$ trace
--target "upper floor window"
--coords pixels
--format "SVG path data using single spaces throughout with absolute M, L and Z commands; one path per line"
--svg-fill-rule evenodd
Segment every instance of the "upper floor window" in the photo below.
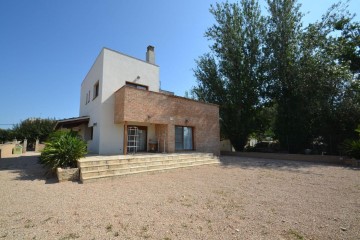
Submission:
M 134 83 L 130 82 L 126 82 L 126 85 L 132 87 L 139 89 L 146 90 L 148 90 L 148 86 Z
M 99 94 L 99 81 L 97 81 L 94 86 L 93 92 L 94 96 L 93 94 L 93 99 L 95 99 Z
M 90 92 L 89 90 L 86 94 L 86 98 L 85 105 L 89 103 L 90 101 Z

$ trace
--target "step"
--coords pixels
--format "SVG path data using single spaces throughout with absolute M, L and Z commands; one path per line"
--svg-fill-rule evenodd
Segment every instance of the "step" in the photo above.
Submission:
M 81 181 L 88 181 L 97 179 L 110 178 L 118 176 L 123 176 L 133 174 L 163 171 L 174 169 L 213 164 L 219 164 L 220 162 L 217 156 L 210 153 L 185 153 L 183 154 L 169 154 L 163 155 L 163 154 L 124 156 L 94 156 L 81 159 L 78 161 L 78 165 L 81 169 L 80 173 Z
M 163 165 L 171 164 L 176 163 L 184 163 L 200 161 L 209 160 L 217 160 L 213 158 L 182 158 L 184 159 L 170 160 L 155 160 L 157 161 L 152 160 L 141 162 L 126 162 L 128 161 L 118 163 L 118 162 L 111 163 L 105 164 L 99 164 L 95 165 L 95 164 L 87 166 L 80 166 L 83 172 L 93 171 L 97 171 L 113 169 L 122 168 L 133 167 L 142 166 Z
M 149 169 L 138 167 L 140 168 L 126 169 L 122 169 L 125 171 L 121 172 L 113 172 L 110 174 L 107 172 L 102 172 L 101 174 L 97 175 L 96 174 L 92 176 L 85 176 L 81 173 L 81 181 L 83 182 L 87 182 L 93 180 L 105 178 L 111 178 L 124 176 L 128 175 L 144 173 L 159 172 L 170 170 L 177 169 L 192 167 L 210 165 L 217 165 L 220 163 L 217 161 L 207 161 L 209 162 L 195 163 L 191 165 L 175 166 L 168 166 L 157 169 Z
M 94 167 L 106 165 L 123 164 L 134 164 L 139 163 L 139 164 L 158 161 L 168 162 L 173 161 L 185 161 L 194 160 L 209 159 L 207 158 L 215 159 L 211 156 L 202 156 L 186 155 L 184 156 L 176 156 L 176 158 L 172 157 L 165 157 L 159 158 L 161 157 L 142 158 L 116 159 L 94 160 L 80 161 L 78 162 L 78 166 L 82 168 L 87 167 Z
M 140 171 L 149 170 L 149 171 L 154 170 L 160 170 L 168 168 L 174 168 L 181 167 L 194 166 L 206 164 L 215 164 L 219 162 L 217 161 L 206 159 L 207 160 L 202 160 L 183 162 L 173 162 L 169 164 L 162 164 L 158 163 L 150 165 L 145 165 L 126 167 L 120 166 L 122 167 L 110 166 L 114 168 L 107 168 L 107 166 L 103 166 L 102 165 L 103 169 L 92 170 L 88 170 L 84 171 L 85 170 L 81 169 L 81 175 L 84 177 L 96 176 L 105 175 L 110 175 L 120 173 L 124 173 Z
M 118 158 L 111 158 L 105 157 L 106 159 L 101 158 L 99 157 L 82 160 L 82 159 L 78 161 L 78 166 L 81 167 L 105 165 L 109 164 L 126 163 L 139 163 L 153 161 L 175 161 L 175 160 L 179 161 L 183 161 L 191 159 L 200 159 L 206 157 L 212 157 L 208 155 L 198 154 L 183 154 L 185 155 L 165 156 L 142 156 L 122 158 L 116 157 Z
M 150 169 L 165 167 L 170 166 L 176 166 L 193 165 L 199 163 L 199 164 L 209 162 L 218 162 L 217 160 L 211 159 L 204 159 L 200 160 L 192 160 L 184 161 L 178 162 L 180 161 L 165 162 L 161 161 L 155 162 L 149 162 L 145 164 L 119 164 L 107 165 L 92 167 L 87 167 L 81 168 L 81 172 L 84 173 L 92 172 L 107 171 L 112 171 L 114 170 L 130 168 L 130 169 L 135 168 L 146 167 Z

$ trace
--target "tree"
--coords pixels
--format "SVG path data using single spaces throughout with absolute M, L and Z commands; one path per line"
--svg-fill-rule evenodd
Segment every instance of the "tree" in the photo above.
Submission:
M 53 119 L 43 119 L 37 118 L 33 119 L 29 118 L 29 119 L 22 121 L 18 124 L 15 125 L 12 130 L 14 137 L 15 137 L 20 140 L 24 139 L 28 139 L 28 143 L 33 143 L 38 139 L 41 141 L 45 141 L 48 137 L 54 130 L 54 125 L 55 127 L 56 121 Z
M 277 106 L 277 111 L 275 125 L 275 132 L 283 147 L 293 153 L 298 153 L 311 146 L 312 139 L 322 136 L 329 145 L 332 153 L 336 152 L 336 145 L 341 142 L 342 135 L 352 129 L 356 122 L 350 121 L 351 117 L 346 119 L 347 124 L 351 123 L 349 127 L 342 128 L 344 120 L 341 109 L 356 109 L 355 105 L 346 105 L 345 102 L 352 102 L 345 96 L 350 96 L 349 88 L 352 84 L 353 79 L 350 70 L 356 71 L 356 56 L 354 48 L 357 37 L 347 32 L 354 33 L 356 24 L 351 22 L 351 16 L 346 12 L 346 8 L 340 3 L 333 5 L 323 17 L 321 21 L 310 24 L 307 28 L 302 28 L 300 6 L 296 0 L 268 0 L 270 15 L 268 19 L 268 30 L 266 46 L 266 55 L 269 60 L 268 69 L 268 90 L 269 97 Z M 334 34 L 335 30 L 343 30 L 339 38 Z M 360 115 L 355 111 L 356 116 Z
M 360 117 L 360 87 L 359 83 L 360 73 L 360 24 L 353 21 L 353 16 L 346 9 L 346 4 L 338 3 L 333 5 L 319 21 L 311 24 L 304 28 L 302 24 L 302 14 L 297 0 L 267 0 L 269 16 L 262 17 L 257 0 L 244 0 L 239 3 L 222 3 L 211 7 L 210 12 L 214 15 L 216 22 L 204 35 L 212 42 L 211 52 L 203 55 L 197 61 L 197 67 L 194 72 L 198 82 L 192 93 L 199 100 L 220 104 L 221 136 L 229 138 L 237 151 L 242 149 L 250 132 L 260 136 L 266 131 L 272 134 L 279 140 L 283 148 L 292 153 L 298 153 L 307 148 L 311 148 L 314 139 L 324 139 L 328 147 L 327 152 L 334 154 L 338 153 L 337 146 L 346 138 L 351 138 L 354 129 Z
M 304 31 L 300 42 L 301 50 L 299 61 L 299 74 L 298 79 L 300 80 L 298 89 L 302 96 L 302 101 L 305 105 L 309 106 L 302 115 L 308 124 L 308 128 L 304 129 L 312 139 L 321 135 L 328 145 L 328 153 L 334 154 L 338 153 L 338 145 L 346 138 L 350 136 L 360 116 L 359 105 L 360 102 L 353 101 L 356 99 L 356 89 L 354 85 L 355 70 L 351 60 L 343 61 L 344 52 L 351 47 L 352 43 L 346 44 L 343 40 L 342 33 L 339 38 L 335 33 L 339 27 L 335 27 L 346 23 L 352 25 L 352 16 L 346 11 L 346 7 L 340 2 L 330 8 L 320 21 L 310 24 Z
M 281 145 L 290 152 L 296 152 L 300 150 L 306 142 L 308 142 L 310 137 L 304 129 L 308 127 L 306 119 L 303 114 L 307 105 L 304 105 L 299 87 L 301 83 L 299 76 L 298 60 L 300 55 L 300 50 L 299 45 L 302 34 L 302 24 L 301 20 L 303 15 L 300 11 L 300 6 L 296 0 L 267 0 L 268 6 L 269 16 L 267 20 L 266 56 L 268 60 L 267 89 L 267 93 L 272 102 L 277 105 L 277 110 L 274 129 L 276 135 L 280 141 Z
M 203 55 L 196 61 L 197 67 L 194 72 L 198 85 L 192 89 L 192 94 L 199 100 L 220 105 L 221 129 L 222 135 L 228 137 L 236 150 L 242 150 L 247 141 L 248 135 L 258 127 L 257 115 L 261 106 L 260 96 L 262 91 L 263 71 L 262 72 L 264 58 L 263 47 L 265 19 L 261 15 L 260 7 L 257 0 L 243 0 L 238 3 L 218 3 L 214 6 L 211 6 L 210 11 L 217 22 L 205 32 L 205 36 L 214 43 L 210 46 L 211 52 Z
M 13 139 L 13 134 L 11 130 L 12 129 L 0 129 L 0 144 L 8 141 L 12 141 Z

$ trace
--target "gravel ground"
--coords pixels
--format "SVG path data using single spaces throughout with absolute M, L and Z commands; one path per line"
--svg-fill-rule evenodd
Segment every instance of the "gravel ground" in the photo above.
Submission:
M 54 178 L 46 179 L 43 174 L 44 170 L 37 163 L 37 156 L 25 156 L 17 158 L 0 159 L 0 239 L 360 239 L 360 170 L 346 167 L 300 162 L 229 157 L 221 157 L 222 166 L 208 166 L 151 174 L 137 175 L 83 184 L 75 182 L 57 183 Z

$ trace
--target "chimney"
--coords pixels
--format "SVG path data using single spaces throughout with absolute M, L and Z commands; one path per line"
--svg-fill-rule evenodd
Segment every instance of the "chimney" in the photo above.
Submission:
M 155 64 L 155 57 L 154 46 L 149 45 L 147 48 L 146 56 L 146 60 L 148 63 Z

